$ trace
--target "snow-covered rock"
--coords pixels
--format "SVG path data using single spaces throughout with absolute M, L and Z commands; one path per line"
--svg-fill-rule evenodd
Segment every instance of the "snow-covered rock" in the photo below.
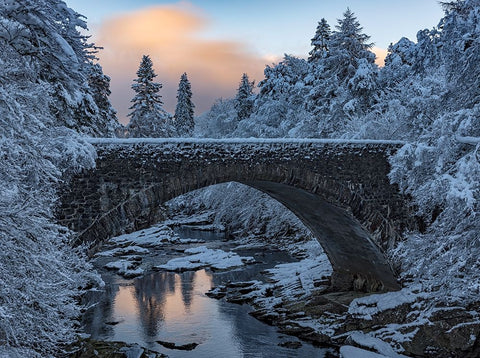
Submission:
M 196 270 L 205 267 L 210 267 L 213 269 L 223 270 L 243 266 L 246 264 L 254 262 L 254 257 L 242 257 L 233 252 L 228 252 L 218 249 L 210 249 L 204 246 L 200 246 L 198 247 L 185 250 L 185 253 L 192 255 L 169 260 L 166 264 L 156 266 L 157 269 L 172 271 L 179 271 Z
M 96 254 L 96 256 L 101 257 L 110 257 L 128 255 L 137 254 L 141 255 L 142 254 L 146 254 L 150 252 L 148 249 L 138 246 L 126 246 L 128 247 L 119 248 L 115 248 L 110 250 L 104 251 L 102 251 Z
M 118 274 L 126 278 L 131 278 L 136 277 L 142 275 L 144 271 L 142 268 L 138 267 L 140 263 L 137 261 L 126 260 L 122 259 L 117 261 L 110 262 L 104 265 L 105 268 L 113 270 L 116 270 Z
M 179 239 L 178 235 L 169 227 L 165 225 L 161 224 L 162 225 L 156 225 L 149 228 L 131 233 L 118 236 L 111 239 L 110 238 L 110 242 L 118 245 L 121 244 L 126 244 L 135 245 L 143 247 L 152 247 L 166 244 L 171 243 L 178 243 Z
M 342 346 L 340 349 L 340 357 L 343 358 L 384 358 L 388 357 L 388 356 L 361 349 L 353 346 Z
M 378 338 L 372 336 L 359 331 L 349 332 L 349 336 L 346 341 L 353 343 L 358 346 L 374 350 L 379 353 L 383 355 L 388 357 L 399 358 L 406 358 L 406 356 L 399 354 L 393 350 L 393 348 L 387 343 Z

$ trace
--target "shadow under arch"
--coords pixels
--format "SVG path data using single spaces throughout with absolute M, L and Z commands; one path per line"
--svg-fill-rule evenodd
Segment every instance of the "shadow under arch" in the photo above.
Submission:
M 339 291 L 354 290 L 372 291 L 397 290 L 399 286 L 390 267 L 386 258 L 379 247 L 373 241 L 371 236 L 349 210 L 333 204 L 316 194 L 289 185 L 267 181 L 248 181 L 240 183 L 265 193 L 275 200 L 279 202 L 296 215 L 305 226 L 310 229 L 319 242 L 333 267 L 332 288 Z M 122 233 L 135 231 L 154 225 L 163 218 L 162 206 L 164 202 L 186 193 L 166 195 L 159 195 L 159 186 L 151 186 L 132 196 L 126 201 L 117 206 L 97 219 L 77 237 L 78 242 L 96 242 L 91 238 L 97 238 L 97 244 L 101 244 L 106 238 Z M 343 193 L 343 197 L 347 197 L 350 204 L 355 203 L 357 198 L 353 195 L 348 196 Z M 361 209 L 366 210 L 364 204 Z M 319 185 L 316 190 L 321 190 Z

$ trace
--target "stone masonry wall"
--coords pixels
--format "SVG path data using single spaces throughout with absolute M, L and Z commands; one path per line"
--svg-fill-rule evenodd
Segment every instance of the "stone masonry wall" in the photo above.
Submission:
M 194 141 L 186 142 L 165 140 L 157 142 L 127 141 L 96 143 L 98 155 L 96 168 L 85 171 L 73 178 L 61 191 L 61 204 L 58 211 L 58 221 L 78 233 L 76 244 L 84 242 L 91 244 L 91 251 L 109 237 L 151 226 L 162 219 L 161 203 L 189 191 L 222 182 L 236 181 L 265 191 L 290 208 L 317 236 L 332 264 L 333 269 L 332 284 L 339 290 L 348 290 L 359 285 L 367 290 L 398 289 L 393 273 L 381 251 L 393 246 L 405 228 L 412 225 L 408 206 L 395 185 L 390 184 L 388 177 L 390 169 L 388 157 L 401 144 L 380 142 L 276 141 Z
M 261 180 L 287 184 L 316 194 L 328 201 L 351 211 L 382 248 L 391 247 L 401 234 L 405 227 L 411 225 L 408 208 L 397 187 L 389 183 L 388 174 L 390 169 L 387 157 L 400 146 L 394 143 L 344 143 L 317 141 L 289 142 L 236 142 L 230 143 L 223 141 L 191 142 L 140 143 L 96 143 L 98 154 L 97 165 L 95 169 L 85 171 L 71 180 L 61 193 L 62 202 L 58 212 L 58 221 L 79 233 L 78 240 L 97 243 L 113 235 L 146 227 L 162 219 L 160 204 L 172 198 L 192 190 L 214 184 L 229 181 L 245 182 Z

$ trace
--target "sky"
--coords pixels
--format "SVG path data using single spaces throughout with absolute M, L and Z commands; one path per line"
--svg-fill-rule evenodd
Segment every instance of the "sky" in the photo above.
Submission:
M 284 53 L 306 58 L 311 48 L 310 42 L 320 18 L 325 18 L 333 29 L 348 7 L 353 11 L 363 28 L 364 33 L 370 36 L 380 65 L 390 43 L 394 43 L 404 36 L 414 41 L 419 30 L 436 26 L 443 15 L 442 9 L 437 0 L 216 0 L 165 1 L 159 0 L 65 0 L 69 6 L 86 17 L 92 41 L 104 48 L 98 56 L 105 73 L 111 77 L 111 101 L 122 123 L 128 122 L 127 114 L 134 94 L 131 89 L 142 55 L 147 54 L 152 58 L 157 76 L 156 81 L 164 85 L 160 92 L 166 110 L 173 114 L 176 102 L 176 93 L 181 73 L 186 72 L 191 83 L 197 115 L 209 109 L 216 98 L 228 98 L 234 96 L 242 74 L 246 73 L 258 83 L 262 79 L 265 66 L 280 61 Z

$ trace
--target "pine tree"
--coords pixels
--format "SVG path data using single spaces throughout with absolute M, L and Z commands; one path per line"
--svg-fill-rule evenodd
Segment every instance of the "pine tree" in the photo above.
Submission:
M 121 125 L 117 119 L 115 110 L 112 106 L 108 98 L 111 94 L 110 87 L 110 77 L 104 74 L 100 64 L 91 64 L 88 76 L 88 82 L 93 98 L 98 109 L 98 116 L 99 120 L 96 125 L 103 128 L 104 135 L 112 135 L 120 131 Z
M 132 87 L 136 94 L 132 100 L 133 105 L 129 108 L 133 110 L 128 116 L 132 118 L 127 126 L 127 130 L 130 137 L 167 137 L 171 136 L 173 131 L 171 127 L 171 117 L 162 107 L 163 103 L 158 92 L 162 87 L 162 85 L 153 81 L 156 75 L 153 69 L 153 65 L 152 61 L 148 55 L 144 55 L 141 61 L 137 74 L 138 77 L 134 80 Z
M 87 30 L 87 26 L 82 16 L 67 6 L 63 0 L 23 0 L 21 1 L 0 1 L 0 41 L 10 45 L 17 55 L 22 56 L 22 61 L 28 61 L 38 81 L 44 82 L 49 84 L 52 96 L 49 105 L 51 111 L 55 116 L 58 124 L 92 135 L 101 136 L 109 135 L 108 130 L 92 97 L 92 92 L 88 85 L 88 74 L 98 48 L 88 42 L 88 37 L 80 32 Z
M 344 84 L 354 76 L 358 68 L 358 59 L 366 59 L 368 63 L 373 64 L 375 60 L 375 54 L 370 51 L 374 44 L 367 42 L 371 37 L 361 32 L 363 29 L 352 11 L 347 8 L 343 19 L 339 19 L 335 30 L 332 34 L 329 43 L 329 54 L 327 62 L 330 74 L 338 77 L 340 84 Z
M 327 57 L 329 49 L 328 48 L 328 43 L 330 39 L 331 32 L 330 27 L 326 20 L 322 18 L 317 27 L 315 35 L 311 40 L 311 44 L 313 48 L 309 53 L 308 62 L 315 62 L 320 59 Z
M 324 58 L 321 70 L 321 75 L 317 75 L 317 80 L 309 98 L 309 102 L 307 106 L 319 121 L 319 130 L 322 136 L 335 136 L 340 135 L 360 117 L 375 103 L 375 92 L 377 88 L 377 77 L 378 69 L 374 62 L 375 54 L 369 50 L 374 45 L 368 42 L 369 36 L 362 33 L 362 29 L 353 12 L 347 9 L 343 18 L 338 20 L 338 24 L 332 34 L 328 43 L 329 49 L 328 56 Z
M 174 120 L 176 130 L 178 136 L 192 136 L 195 124 L 194 121 L 194 105 L 192 101 L 192 96 L 191 85 L 189 81 L 186 73 L 183 73 L 180 80 L 178 89 L 177 94 L 177 103 L 175 111 Z
M 253 95 L 254 81 L 250 82 L 247 74 L 245 72 L 241 78 L 235 99 L 235 108 L 237 112 L 237 119 L 242 120 L 248 118 L 251 114 L 253 110 L 253 101 L 254 103 Z

